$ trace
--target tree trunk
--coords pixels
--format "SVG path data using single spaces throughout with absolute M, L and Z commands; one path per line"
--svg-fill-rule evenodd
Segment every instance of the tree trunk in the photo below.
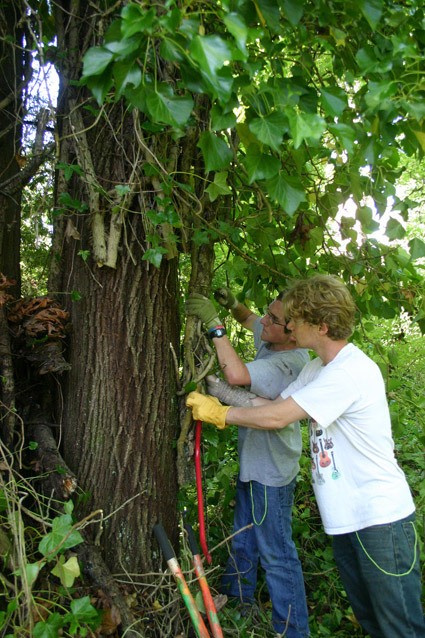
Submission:
M 20 172 L 22 124 L 23 117 L 21 87 L 16 84 L 23 77 L 25 70 L 25 58 L 22 47 L 23 37 L 22 27 L 18 26 L 23 9 L 18 1 L 14 3 L 4 3 L 0 9 L 0 120 L 1 142 L 0 165 L 0 185 L 6 182 Z M 18 299 L 20 292 L 20 204 L 23 185 L 13 195 L 7 194 L 0 187 L 0 271 L 9 278 L 16 281 L 16 286 L 9 291 Z
M 68 247 L 64 252 L 64 292 L 78 291 L 82 299 L 71 305 L 72 336 L 70 340 L 70 357 L 71 369 L 64 388 L 62 421 L 64 458 L 77 477 L 81 487 L 91 495 L 88 504 L 92 509 L 103 509 L 106 519 L 101 540 L 106 562 L 115 571 L 128 570 L 138 572 L 151 569 L 152 543 L 151 529 L 156 521 L 161 520 L 171 533 L 176 523 L 177 487 L 173 441 L 177 434 L 176 375 L 171 344 L 177 352 L 179 335 L 175 260 L 165 262 L 159 270 L 141 261 L 140 247 L 136 238 L 141 235 L 140 220 L 135 216 L 129 234 L 128 251 L 122 255 L 117 270 L 99 270 L 83 261 Z
M 20 296 L 20 208 L 23 185 L 12 194 L 6 192 L 1 186 L 20 172 L 19 162 L 22 132 L 22 89 L 16 82 L 23 77 L 25 68 L 25 58 L 22 52 L 23 30 L 18 25 L 21 15 L 20 3 L 3 3 L 0 9 L 0 120 L 1 144 L 0 163 L 0 274 L 13 283 L 6 292 L 17 298 Z M 10 449 L 13 443 L 16 417 L 15 404 L 15 384 L 13 375 L 10 339 L 4 309 L 0 302 L 0 346 L 1 350 L 0 375 L 0 421 L 2 425 L 0 432 L 1 439 Z
M 165 128 L 152 134 L 142 112 L 127 110 L 124 101 L 106 102 L 100 109 L 86 88 L 78 85 L 85 49 L 102 41 L 107 20 L 100 22 L 92 4 L 77 2 L 69 4 L 65 0 L 55 4 L 60 67 L 60 85 L 57 116 L 60 166 L 73 168 L 58 171 L 56 183 L 57 216 L 49 290 L 64 292 L 73 330 L 69 343 L 71 369 L 58 402 L 57 420 L 63 425 L 63 456 L 82 488 L 91 494 L 86 508 L 103 509 L 106 518 L 100 540 L 107 565 L 114 571 L 144 572 L 152 568 L 153 557 L 160 556 L 151 532 L 154 524 L 161 520 L 172 541 L 177 542 L 177 496 L 179 485 L 189 477 L 184 465 L 191 467 L 191 446 L 187 444 L 192 424 L 191 413 L 185 407 L 182 387 L 196 375 L 205 357 L 194 318 L 187 322 L 183 349 L 185 360 L 180 367 L 180 298 L 177 253 L 190 252 L 189 291 L 209 293 L 214 257 L 214 245 L 190 241 L 202 218 L 212 223 L 219 209 L 218 203 L 205 205 L 204 167 L 197 144 L 201 133 L 208 125 L 209 100 L 201 95 L 196 102 L 196 126 L 177 138 Z M 166 63 L 158 63 L 157 72 L 167 81 L 173 81 Z M 149 249 L 164 258 L 154 266 L 147 259 Z M 176 176 L 184 183 L 180 191 Z M 188 185 L 193 195 L 186 198 Z

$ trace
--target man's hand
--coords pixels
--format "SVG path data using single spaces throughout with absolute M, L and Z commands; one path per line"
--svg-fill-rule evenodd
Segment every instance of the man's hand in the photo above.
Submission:
M 221 325 L 221 322 L 218 316 L 217 311 L 213 303 L 206 297 L 197 293 L 192 293 L 186 301 L 186 314 L 198 317 L 205 325 L 209 329 Z
M 219 400 L 214 397 L 204 395 L 198 392 L 192 392 L 188 394 L 186 401 L 186 405 L 192 408 L 193 419 L 204 421 L 213 424 L 219 429 L 223 429 L 227 426 L 226 421 L 226 415 L 231 406 L 223 406 L 219 401 Z
M 213 294 L 216 301 L 225 308 L 231 310 L 236 308 L 239 303 L 237 299 L 230 289 L 226 287 L 222 287 L 215 290 Z

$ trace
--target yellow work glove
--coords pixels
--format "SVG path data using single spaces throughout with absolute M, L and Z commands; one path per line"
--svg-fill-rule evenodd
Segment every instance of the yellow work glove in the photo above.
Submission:
M 223 406 L 217 398 L 210 396 L 204 395 L 198 392 L 192 392 L 188 394 L 186 401 L 186 405 L 192 409 L 193 419 L 204 421 L 214 425 L 219 429 L 224 429 L 227 425 L 225 420 L 227 413 L 231 406 Z

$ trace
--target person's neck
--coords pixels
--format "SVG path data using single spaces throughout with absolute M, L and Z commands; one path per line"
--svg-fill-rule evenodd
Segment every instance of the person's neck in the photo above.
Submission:
M 325 365 L 326 365 L 332 361 L 344 347 L 348 344 L 348 340 L 341 340 L 335 341 L 328 339 L 324 345 L 316 350 L 316 354 L 318 355 Z
M 290 342 L 285 344 L 279 343 L 271 343 L 268 348 L 272 351 L 284 351 L 293 350 L 297 348 L 298 347 L 296 343 L 294 342 Z

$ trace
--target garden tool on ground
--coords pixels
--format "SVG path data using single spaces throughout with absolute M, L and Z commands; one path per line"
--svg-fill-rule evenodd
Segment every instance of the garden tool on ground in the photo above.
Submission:
M 185 527 L 188 537 L 188 542 L 192 555 L 192 560 L 195 573 L 198 579 L 199 586 L 202 594 L 205 610 L 213 637 L 216 638 L 223 638 L 223 635 L 214 601 L 207 581 L 196 539 L 191 525 L 186 523 Z
M 195 443 L 194 456 L 196 480 L 198 507 L 198 513 L 199 531 L 200 543 L 202 551 L 208 564 L 211 564 L 212 558 L 209 552 L 207 544 L 205 525 L 204 504 L 202 484 L 202 473 L 201 450 L 202 423 L 200 420 L 196 420 L 195 425 Z
M 198 638 L 210 638 L 210 635 L 184 577 L 183 573 L 175 555 L 174 551 L 162 525 L 159 523 L 154 526 L 154 533 L 169 568 L 172 574 L 188 611 L 195 631 Z

